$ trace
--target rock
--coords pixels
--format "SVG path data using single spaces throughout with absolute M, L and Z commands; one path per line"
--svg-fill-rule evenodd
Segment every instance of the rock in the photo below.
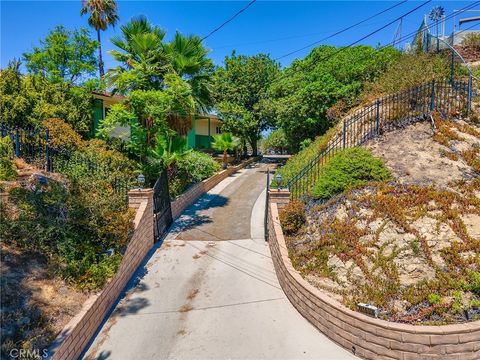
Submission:
M 476 214 L 468 214 L 461 217 L 467 229 L 468 234 L 472 237 L 478 239 L 480 239 L 480 216 Z

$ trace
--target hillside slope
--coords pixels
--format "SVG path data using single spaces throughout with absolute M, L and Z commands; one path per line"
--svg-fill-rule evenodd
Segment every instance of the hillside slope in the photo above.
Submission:
M 311 201 L 307 211 L 307 223 L 299 233 L 286 239 L 293 265 L 310 282 L 353 309 L 360 303 L 368 303 L 379 307 L 383 319 L 400 322 L 434 324 L 454 323 L 480 319 L 480 177 L 480 127 L 457 120 L 442 121 L 436 117 L 436 131 L 429 122 L 418 123 L 386 134 L 367 144 L 374 154 L 382 158 L 395 176 L 394 182 L 373 184 L 347 191 L 325 203 Z

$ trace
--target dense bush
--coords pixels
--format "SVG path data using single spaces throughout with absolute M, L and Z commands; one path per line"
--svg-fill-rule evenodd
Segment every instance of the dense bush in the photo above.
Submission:
M 471 46 L 480 49 L 480 34 L 478 33 L 470 33 L 466 35 L 462 42 L 462 45 L 467 46 Z
M 344 49 L 340 52 L 338 47 L 322 45 L 314 49 L 303 59 L 293 61 L 270 87 L 269 95 L 264 106 L 269 114 L 274 114 L 278 127 L 284 130 L 288 142 L 293 151 L 298 151 L 301 142 L 306 139 L 313 139 L 317 136 L 323 134 L 333 125 L 341 114 L 359 102 L 359 96 L 367 83 L 373 82 L 384 72 L 386 68 L 400 56 L 400 52 L 391 47 L 378 49 L 368 46 L 356 46 Z M 338 104 L 336 109 L 331 107 Z
M 173 176 L 170 180 L 170 194 L 172 198 L 174 198 L 182 193 L 190 184 L 198 182 L 208 178 L 221 169 L 221 165 L 209 155 L 196 151 L 191 151 L 176 162 L 176 169 Z
M 0 137 L 0 180 L 7 181 L 15 179 L 17 174 L 15 167 L 12 161 L 13 155 L 13 146 L 11 140 L 9 136 Z
M 115 272 L 120 260 L 122 251 L 127 244 L 133 225 L 133 210 L 127 208 L 123 196 L 115 193 L 112 188 L 111 183 L 102 176 L 96 176 L 73 166 L 67 169 L 67 181 L 63 183 L 52 180 L 38 181 L 29 188 L 16 188 L 11 190 L 8 203 L 3 203 L 1 211 L 9 220 L 0 222 L 0 237 L 5 241 L 24 249 L 46 257 L 52 268 L 69 282 L 85 289 L 95 289 L 101 287 Z
M 312 194 L 314 198 L 328 199 L 350 187 L 361 185 L 369 181 L 385 181 L 391 178 L 390 172 L 381 159 L 375 157 L 368 151 L 362 148 L 351 148 L 343 151 L 335 155 L 324 167 L 319 179 L 312 190 Z
M 293 200 L 285 206 L 282 210 L 279 215 L 282 228 L 286 235 L 296 233 L 306 222 L 305 206 L 302 201 L 297 200 Z
M 366 100 L 370 100 L 376 97 L 395 93 L 401 90 L 416 86 L 433 79 L 442 79 L 450 76 L 451 67 L 450 66 L 451 56 L 439 54 L 432 54 L 418 53 L 412 54 L 404 53 L 394 62 L 389 65 L 387 70 L 374 81 L 367 85 L 365 94 Z
M 0 112 L 0 122 L 13 127 L 17 126 L 22 128 L 29 127 L 40 127 L 43 120 L 54 118 L 62 118 L 84 137 L 89 137 L 93 121 L 92 98 L 91 89 L 84 87 L 76 87 L 64 82 L 51 82 L 40 76 L 29 75 L 25 76 L 21 75 L 17 66 L 13 66 L 0 71 Z
M 49 145 L 51 148 L 60 152 L 67 152 L 74 151 L 82 147 L 83 147 L 83 141 L 80 135 L 74 130 L 72 126 L 61 119 L 57 118 L 51 118 L 43 121 L 42 124 L 44 128 L 48 130 L 49 141 Z

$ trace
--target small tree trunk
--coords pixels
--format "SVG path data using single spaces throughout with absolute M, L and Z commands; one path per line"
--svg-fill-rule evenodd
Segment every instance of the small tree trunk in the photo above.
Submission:
M 223 155 L 223 164 L 225 170 L 227 167 L 227 150 L 224 150 Z
M 253 140 L 251 144 L 252 146 L 252 154 L 253 156 L 257 156 L 258 149 L 257 144 L 257 140 Z
M 98 54 L 99 64 L 99 74 L 101 79 L 103 79 L 104 75 L 104 65 L 102 55 L 101 38 L 100 31 L 98 28 L 97 31 L 98 48 L 99 56 Z

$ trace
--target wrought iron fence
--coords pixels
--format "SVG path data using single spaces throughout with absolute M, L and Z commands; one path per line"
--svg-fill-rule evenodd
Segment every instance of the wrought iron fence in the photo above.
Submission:
M 472 92 L 471 78 L 467 81 L 446 79 L 439 81 L 434 80 L 389 96 L 379 98 L 358 110 L 343 120 L 343 125 L 327 144 L 304 168 L 287 183 L 292 198 L 301 198 L 307 195 L 318 179 L 325 163 L 338 152 L 347 148 L 359 146 L 383 133 L 394 129 L 427 118 L 434 110 L 444 115 L 463 115 L 469 112 L 471 106 Z
M 157 241 L 161 239 L 163 235 L 168 229 L 170 225 L 173 221 L 171 208 L 171 204 L 169 192 L 167 171 L 165 170 L 161 172 L 159 177 L 155 183 L 153 188 L 154 194 L 153 193 L 154 207 L 154 220 L 155 224 L 154 229 L 155 238 Z
M 9 136 L 13 146 L 15 157 L 22 158 L 28 163 L 30 163 L 49 172 L 61 172 L 68 166 L 79 165 L 84 168 L 86 172 L 96 176 L 105 176 L 106 179 L 111 178 L 111 184 L 113 193 L 124 196 L 126 200 L 128 192 L 135 184 L 135 179 L 127 176 L 111 176 L 111 169 L 101 164 L 96 163 L 87 158 L 64 149 L 55 149 L 50 146 L 49 135 L 48 130 L 40 129 L 32 129 L 10 128 L 2 124 L 0 127 L 0 133 L 2 137 Z

